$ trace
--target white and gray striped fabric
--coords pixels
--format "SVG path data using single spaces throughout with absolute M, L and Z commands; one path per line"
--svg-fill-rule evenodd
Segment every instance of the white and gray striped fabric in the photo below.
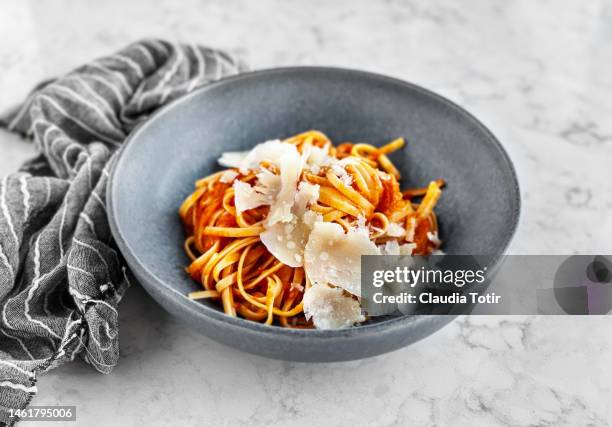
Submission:
M 0 180 L 0 424 L 13 422 L 8 417 L 10 408 L 25 408 L 36 391 L 36 375 L 80 355 L 100 372 L 109 373 L 119 357 L 117 305 L 128 285 L 128 273 L 112 239 L 107 221 L 105 194 L 109 170 L 115 152 L 132 129 L 160 106 L 208 82 L 245 70 L 243 63 L 222 51 L 191 45 L 174 44 L 159 40 L 146 40 L 132 44 L 119 52 L 84 65 L 60 78 L 40 85 L 18 109 L 0 118 L 0 126 L 34 139 L 39 155 L 22 166 L 20 171 Z

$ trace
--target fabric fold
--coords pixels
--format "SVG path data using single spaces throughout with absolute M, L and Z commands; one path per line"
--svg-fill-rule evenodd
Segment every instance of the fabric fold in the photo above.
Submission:
M 39 154 L 22 165 L 20 171 L 0 179 L 0 422 L 12 424 L 8 410 L 25 408 L 36 391 L 36 375 L 80 355 L 100 372 L 109 373 L 118 360 L 118 304 L 129 284 L 126 267 L 112 239 L 106 213 L 106 189 L 111 165 L 119 148 L 131 130 L 161 106 L 211 81 L 244 71 L 246 67 L 242 62 L 223 51 L 193 45 L 175 44 L 160 40 L 142 40 L 114 54 L 88 63 L 60 78 L 40 84 L 20 107 L 0 118 L 0 126 L 33 139 Z

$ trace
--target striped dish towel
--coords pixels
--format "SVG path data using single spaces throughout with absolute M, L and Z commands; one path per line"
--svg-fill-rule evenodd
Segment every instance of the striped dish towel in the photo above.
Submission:
M 224 52 L 193 45 L 172 44 L 162 40 L 146 40 L 132 44 L 119 52 L 84 65 L 56 80 L 41 84 L 18 109 L 0 118 L 0 126 L 34 139 L 39 154 L 23 165 L 20 171 L 0 180 L 0 423 L 13 424 L 8 411 L 25 408 L 35 393 L 37 375 L 79 355 L 101 372 L 109 373 L 118 360 L 118 304 L 128 285 L 125 265 L 113 242 L 108 223 L 105 202 L 109 165 L 129 132 L 160 106 L 206 83 L 245 70 L 244 64 Z

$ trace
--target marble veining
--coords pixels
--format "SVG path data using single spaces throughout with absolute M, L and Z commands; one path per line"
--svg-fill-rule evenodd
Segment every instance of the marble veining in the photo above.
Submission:
M 402 78 L 434 90 L 467 108 L 498 136 L 515 162 L 524 197 L 522 221 L 511 251 L 523 254 L 612 253 L 612 200 L 610 162 L 612 158 L 612 48 L 612 3 L 603 0 L 585 2 L 544 0 L 436 2 L 358 0 L 346 2 L 264 0 L 182 1 L 46 1 L 5 0 L 0 7 L 0 110 L 16 104 L 41 79 L 62 73 L 93 57 L 104 55 L 138 38 L 152 36 L 197 42 L 232 50 L 257 69 L 293 65 L 327 65 L 363 69 Z M 123 425 L 416 425 L 607 425 L 612 417 L 612 337 L 609 318 L 505 317 L 460 318 L 436 334 L 408 348 L 376 358 L 342 364 L 310 365 L 280 362 L 240 353 L 215 343 L 176 323 L 139 288 L 130 289 L 121 310 L 121 361 L 113 373 L 103 377 L 79 361 L 41 376 L 35 404 L 77 405 L 78 425 L 113 425 L 118 414 Z M 0 176 L 10 172 L 34 152 L 31 144 L 0 131 Z

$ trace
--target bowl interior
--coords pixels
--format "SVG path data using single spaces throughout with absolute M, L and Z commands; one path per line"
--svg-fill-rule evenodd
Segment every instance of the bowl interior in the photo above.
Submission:
M 444 251 L 453 254 L 502 254 L 509 242 L 517 224 L 519 205 L 519 192 L 513 168 L 505 153 L 492 135 L 474 119 L 457 106 L 423 89 L 396 80 L 357 71 L 317 68 L 296 68 L 256 72 L 221 81 L 199 90 L 167 107 L 134 132 L 115 167 L 109 198 L 112 206 L 110 214 L 121 250 L 166 286 L 184 295 L 200 287 L 183 272 L 188 261 L 183 251 L 184 234 L 177 211 L 184 198 L 193 191 L 194 181 L 219 169 L 215 161 L 224 151 L 245 150 L 262 141 L 289 136 L 310 129 L 322 130 L 336 143 L 347 141 L 362 141 L 380 145 L 402 135 L 408 141 L 405 148 L 390 157 L 402 173 L 401 187 L 424 186 L 433 179 L 444 178 L 448 183 L 437 208 Z

